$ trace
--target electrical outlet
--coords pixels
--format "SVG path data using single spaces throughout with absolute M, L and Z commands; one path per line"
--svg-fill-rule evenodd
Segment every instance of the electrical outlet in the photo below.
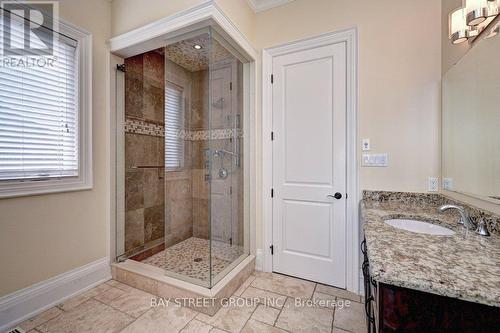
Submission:
M 437 192 L 439 189 L 439 178 L 435 177 L 429 177 L 428 182 L 428 191 L 435 192 Z
M 444 178 L 443 181 L 443 189 L 448 190 L 452 190 L 453 188 L 453 179 L 451 178 Z

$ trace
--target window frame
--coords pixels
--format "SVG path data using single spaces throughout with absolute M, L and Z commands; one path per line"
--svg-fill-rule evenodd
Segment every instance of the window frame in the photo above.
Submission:
M 45 179 L 6 180 L 0 182 L 0 199 L 13 197 L 39 195 L 72 191 L 89 190 L 93 188 L 92 160 L 92 34 L 84 29 L 75 26 L 61 19 L 58 19 L 58 33 L 76 40 L 77 44 L 76 51 L 76 61 L 78 65 L 76 76 L 77 97 L 76 102 L 79 123 L 78 146 L 79 151 L 78 162 L 78 177 L 69 177 Z
M 167 87 L 169 84 L 179 89 L 181 93 L 181 115 L 183 127 L 179 130 L 185 130 L 186 104 L 186 91 L 185 93 L 186 88 L 184 85 L 176 83 L 172 80 L 167 80 L 165 86 L 165 97 L 166 99 Z M 184 170 L 186 163 L 186 145 L 185 140 L 181 139 L 180 138 L 180 142 L 182 146 L 182 158 L 181 165 L 177 167 L 167 167 L 166 155 L 165 158 L 165 171 L 170 172 L 180 171 Z M 166 116 L 165 121 L 164 127 L 165 131 L 165 155 L 167 150 L 166 143 L 166 133 L 167 129 Z

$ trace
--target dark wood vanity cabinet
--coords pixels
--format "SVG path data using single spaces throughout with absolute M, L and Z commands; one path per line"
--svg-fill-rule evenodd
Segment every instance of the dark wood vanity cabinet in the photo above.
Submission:
M 419 291 L 376 282 L 369 275 L 369 263 L 366 251 L 366 243 L 362 242 L 362 251 L 364 255 L 363 268 L 365 295 L 365 309 L 369 333 L 380 332 L 500 332 L 500 308 Z

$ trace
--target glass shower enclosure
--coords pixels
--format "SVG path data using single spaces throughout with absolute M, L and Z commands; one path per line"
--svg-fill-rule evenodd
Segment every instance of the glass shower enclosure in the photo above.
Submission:
M 244 83 L 243 60 L 225 39 L 212 29 L 207 29 L 170 39 L 165 47 L 124 59 L 124 72 L 116 72 L 124 81 L 124 91 L 116 93 L 124 99 L 123 113 L 118 112 L 117 127 L 117 245 L 117 261 L 134 260 L 163 270 L 169 276 L 210 288 L 214 285 L 249 254 L 248 226 L 246 204 L 248 186 L 245 186 L 245 146 L 248 142 L 245 126 L 248 122 L 243 110 Z

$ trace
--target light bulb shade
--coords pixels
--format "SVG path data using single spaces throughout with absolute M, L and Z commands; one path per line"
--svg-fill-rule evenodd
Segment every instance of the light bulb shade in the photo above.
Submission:
M 466 24 L 469 26 L 475 26 L 479 24 L 485 20 L 489 15 L 489 8 L 488 3 L 491 1 L 485 0 L 465 0 L 466 16 Z
M 452 41 L 453 44 L 458 44 L 464 42 L 468 39 L 468 33 L 469 28 L 466 24 L 465 15 L 465 8 L 458 8 L 450 13 L 449 18 L 449 37 Z
M 488 8 L 488 15 L 489 17 L 493 17 L 499 14 L 500 14 L 500 0 L 491 0 L 487 2 Z

